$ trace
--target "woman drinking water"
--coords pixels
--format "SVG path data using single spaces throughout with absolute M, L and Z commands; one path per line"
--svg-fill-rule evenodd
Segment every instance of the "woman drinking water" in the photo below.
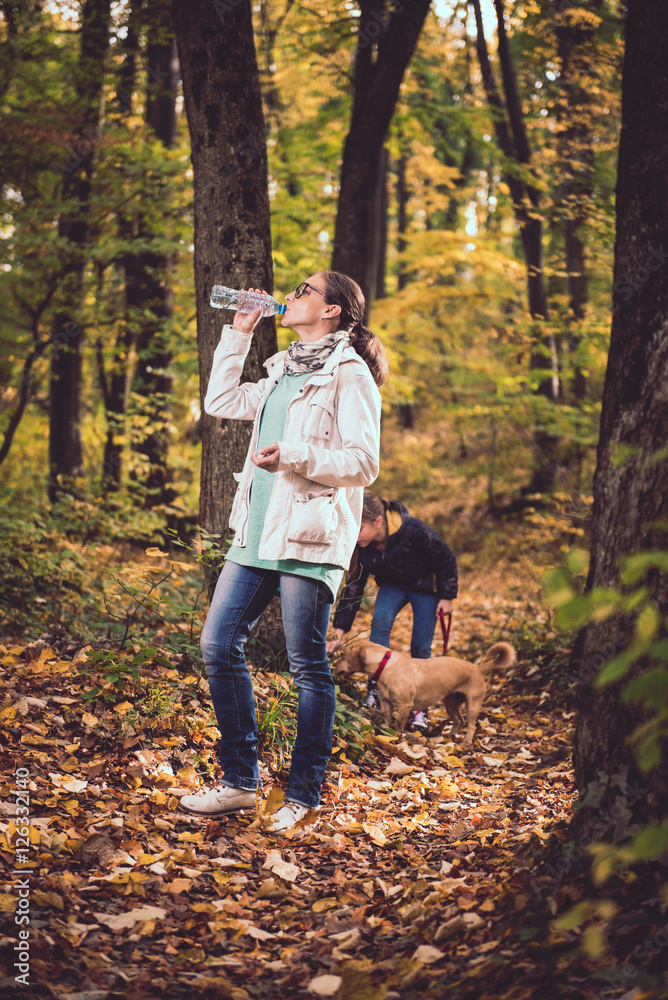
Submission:
M 351 279 L 337 272 L 321 271 L 298 285 L 286 298 L 287 308 L 281 323 L 297 332 L 298 339 L 266 362 L 267 377 L 256 383 L 240 383 L 244 363 L 260 313 L 235 314 L 232 325 L 225 325 L 215 354 L 204 406 L 206 412 L 219 417 L 254 421 L 251 441 L 229 520 L 235 536 L 221 573 L 202 634 L 201 647 L 220 735 L 219 759 L 223 774 L 219 785 L 202 794 L 183 796 L 180 808 L 204 816 L 218 816 L 254 806 L 260 782 L 256 709 L 252 683 L 244 652 L 250 631 L 279 588 L 289 667 L 298 690 L 297 730 L 283 807 L 274 815 L 271 829 L 277 832 L 291 827 L 318 805 L 326 766 L 331 754 L 335 692 L 326 651 L 326 638 L 331 606 L 356 544 L 361 522 L 364 487 L 374 482 L 379 470 L 380 387 L 387 375 L 387 361 L 380 339 L 363 325 L 365 303 L 360 287 Z

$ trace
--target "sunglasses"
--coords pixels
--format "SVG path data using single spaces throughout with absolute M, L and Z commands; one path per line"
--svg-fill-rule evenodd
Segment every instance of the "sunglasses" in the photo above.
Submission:
M 322 295 L 324 297 L 326 297 L 326 293 L 318 289 L 311 285 L 307 282 L 302 282 L 296 286 L 293 292 L 295 299 L 298 299 L 307 292 L 307 289 L 315 291 Z

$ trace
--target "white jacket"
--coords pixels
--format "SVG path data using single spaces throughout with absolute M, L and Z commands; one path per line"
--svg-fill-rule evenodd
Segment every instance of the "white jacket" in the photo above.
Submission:
M 332 564 L 348 569 L 360 528 L 364 487 L 370 485 L 378 476 L 381 397 L 365 362 L 342 340 L 321 369 L 311 375 L 288 406 L 278 468 L 257 553 L 262 560 L 293 559 L 311 563 Z M 213 416 L 254 421 L 251 441 L 242 473 L 234 473 L 238 486 L 230 517 L 235 546 L 245 546 L 253 468 L 251 456 L 257 449 L 259 421 L 266 399 L 283 374 L 284 350 L 263 363 L 269 375 L 256 383 L 239 383 L 252 337 L 225 325 L 215 353 L 204 405 L 205 412 Z

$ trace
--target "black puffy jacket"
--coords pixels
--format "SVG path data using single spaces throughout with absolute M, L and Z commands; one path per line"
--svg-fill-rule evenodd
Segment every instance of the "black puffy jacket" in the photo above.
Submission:
M 368 577 L 372 575 L 378 585 L 393 584 L 421 594 L 435 594 L 441 599 L 455 599 L 458 592 L 458 574 L 456 558 L 451 550 L 434 529 L 409 514 L 404 505 L 397 501 L 390 501 L 390 510 L 401 513 L 402 523 L 398 530 L 389 535 L 383 552 L 372 545 L 357 547 L 358 565 L 353 578 L 345 587 L 339 600 L 334 618 L 334 628 L 349 632 L 360 605 Z

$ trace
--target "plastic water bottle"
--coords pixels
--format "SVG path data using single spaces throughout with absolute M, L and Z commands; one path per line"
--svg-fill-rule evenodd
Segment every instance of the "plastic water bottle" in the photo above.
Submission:
M 232 289 L 225 286 L 215 285 L 211 291 L 210 305 L 217 308 L 235 309 L 243 313 L 250 313 L 260 308 L 262 317 L 285 313 L 287 306 L 279 303 L 273 296 L 266 294 Z

